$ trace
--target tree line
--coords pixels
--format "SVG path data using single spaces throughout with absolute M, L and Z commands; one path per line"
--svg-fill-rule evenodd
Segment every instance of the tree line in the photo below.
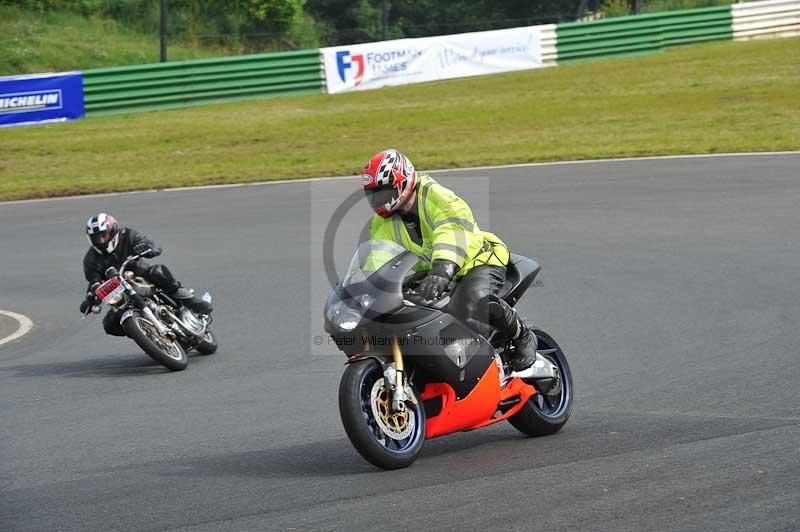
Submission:
M 236 47 L 245 50 L 302 48 L 376 41 L 388 38 L 416 37 L 495 29 L 573 20 L 580 0 L 468 0 L 167 0 L 169 37 L 183 42 Z M 158 34 L 160 0 L 0 0 L 0 4 L 14 5 L 20 8 L 42 12 L 67 11 L 90 17 L 108 18 L 135 31 Z

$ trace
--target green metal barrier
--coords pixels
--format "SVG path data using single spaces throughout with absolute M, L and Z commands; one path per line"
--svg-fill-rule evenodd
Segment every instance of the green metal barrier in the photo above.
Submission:
M 84 70 L 84 93 L 87 115 L 94 116 L 189 106 L 203 104 L 250 99 L 321 93 L 324 85 L 320 50 L 304 50 L 291 52 L 270 53 L 220 58 Z
M 725 40 L 733 38 L 731 9 L 728 5 L 715 7 L 618 17 L 585 22 L 577 22 L 560 24 L 556 27 L 558 60 L 559 64 L 616 56 L 640 54 L 658 51 L 671 46 L 715 40 Z

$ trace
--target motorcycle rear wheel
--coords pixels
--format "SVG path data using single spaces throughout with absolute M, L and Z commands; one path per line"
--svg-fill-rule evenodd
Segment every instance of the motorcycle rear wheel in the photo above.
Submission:
M 340 381 L 339 396 L 340 415 L 346 433 L 354 447 L 367 461 L 380 468 L 389 470 L 407 467 L 412 464 L 419 454 L 425 441 L 425 414 L 422 402 L 418 400 L 416 406 L 410 400 L 406 403 L 409 414 L 410 433 L 404 438 L 394 439 L 382 428 L 374 413 L 374 390 L 378 387 L 377 383 L 383 379 L 382 367 L 378 361 L 372 358 L 367 358 L 348 365 Z
M 573 390 L 572 375 L 565 355 L 554 339 L 544 331 L 533 328 L 533 332 L 537 335 L 538 345 L 537 350 L 557 366 L 561 375 L 560 390 L 556 394 L 546 395 L 538 391 L 535 395 L 528 399 L 527 403 L 519 412 L 508 419 L 509 423 L 522 433 L 531 436 L 541 436 L 554 434 L 560 430 L 568 420 L 572 410 Z
M 196 351 L 204 355 L 209 355 L 214 353 L 217 351 L 218 347 L 217 339 L 210 329 L 207 329 L 204 337 L 195 347 Z
M 123 323 L 123 327 L 127 335 L 149 356 L 156 362 L 173 371 L 182 371 L 188 366 L 188 357 L 183 347 L 175 340 L 169 342 L 161 337 L 154 325 L 140 314 L 136 313 Z

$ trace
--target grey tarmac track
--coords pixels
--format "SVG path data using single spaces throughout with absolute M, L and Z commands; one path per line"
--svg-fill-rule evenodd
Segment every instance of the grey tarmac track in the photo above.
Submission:
M 441 173 L 440 180 L 474 203 L 480 225 L 501 235 L 516 251 L 542 260 L 544 286 L 530 291 L 519 308 L 563 344 L 575 374 L 574 416 L 558 436 L 522 439 L 508 423 L 427 442 L 420 459 L 409 469 L 384 474 L 365 463 L 350 446 L 339 423 L 336 395 L 344 358 L 328 345 L 314 346 L 327 289 L 320 263 L 322 234 L 331 211 L 358 185 L 357 179 L 150 193 L 0 205 L 0 307 L 32 317 L 37 327 L 24 337 L 0 348 L 0 531 L 55 531 L 462 530 L 787 531 L 800 529 L 800 410 L 798 403 L 800 324 L 800 154 L 604 162 Z M 220 350 L 215 356 L 193 356 L 187 371 L 173 374 L 152 363 L 131 341 L 104 337 L 99 319 L 81 321 L 77 309 L 84 287 L 79 264 L 87 243 L 81 233 L 85 217 L 103 209 L 160 240 L 166 250 L 163 258 L 186 284 L 214 293 Z M 344 270 L 368 210 L 363 201 L 343 221 L 336 240 L 336 266 Z

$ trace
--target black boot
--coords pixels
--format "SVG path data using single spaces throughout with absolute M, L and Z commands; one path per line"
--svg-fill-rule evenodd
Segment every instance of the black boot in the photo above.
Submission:
M 195 296 L 193 292 L 183 287 L 176 279 L 168 267 L 162 264 L 149 266 L 144 276 L 169 296 L 179 302 L 188 309 L 201 314 L 210 314 L 213 309 L 211 304 Z
M 209 314 L 212 312 L 213 308 L 211 304 L 197 297 L 188 289 L 180 287 L 173 293 L 169 295 L 175 299 L 188 309 L 200 314 Z
M 537 341 L 535 336 L 522 322 L 518 317 L 514 308 L 505 301 L 491 294 L 481 302 L 486 305 L 488 323 L 497 330 L 506 339 L 511 341 L 514 346 L 514 351 L 507 351 L 506 360 L 513 371 L 520 371 L 529 368 L 536 360 Z
M 521 371 L 526 369 L 533 365 L 536 360 L 537 355 L 536 351 L 538 344 L 535 334 L 523 323 L 518 320 L 517 323 L 519 333 L 511 340 L 515 347 L 512 355 L 508 357 L 509 365 L 513 371 Z

